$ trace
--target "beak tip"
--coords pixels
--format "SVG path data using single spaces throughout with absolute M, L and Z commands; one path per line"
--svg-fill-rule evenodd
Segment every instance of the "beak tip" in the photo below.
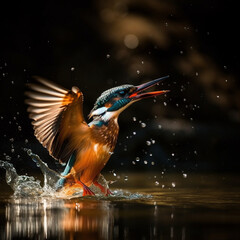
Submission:
M 138 86 L 136 86 L 136 90 L 129 96 L 129 98 L 140 99 L 140 98 L 144 98 L 156 95 L 164 94 L 169 92 L 171 90 L 165 90 L 153 92 L 144 93 L 142 94 L 137 94 L 157 84 L 159 84 L 159 82 L 167 78 L 169 78 L 169 75 L 162 77 L 151 81 L 140 85 Z

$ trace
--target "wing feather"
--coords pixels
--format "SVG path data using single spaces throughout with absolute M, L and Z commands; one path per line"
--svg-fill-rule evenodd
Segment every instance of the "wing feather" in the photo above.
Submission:
M 61 87 L 54 83 L 42 78 L 36 77 L 36 83 L 29 84 L 29 90 L 25 93 L 29 98 L 25 100 L 28 105 L 29 118 L 31 118 L 35 136 L 44 147 L 48 149 L 49 152 L 53 157 L 61 162 L 67 162 L 69 159 L 72 153 L 78 149 L 79 139 L 90 130 L 84 119 L 82 110 L 83 106 L 83 94 L 77 87 L 73 87 L 72 90 L 68 90 Z

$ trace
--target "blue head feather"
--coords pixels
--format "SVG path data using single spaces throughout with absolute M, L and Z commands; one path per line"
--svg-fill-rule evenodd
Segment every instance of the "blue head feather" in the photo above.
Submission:
M 95 111 L 97 109 L 102 107 L 113 98 L 116 97 L 117 97 L 123 93 L 127 91 L 135 86 L 127 84 L 125 85 L 124 85 L 112 88 L 105 91 L 101 94 L 101 95 L 96 101 L 92 110 L 93 111 Z M 113 111 L 118 109 L 123 106 L 127 103 L 130 102 L 127 100 L 128 102 L 125 101 L 127 99 L 119 99 L 121 100 L 118 100 L 122 102 L 117 103 L 116 101 L 113 105 L 108 111 Z M 115 103 L 117 104 L 115 106 Z

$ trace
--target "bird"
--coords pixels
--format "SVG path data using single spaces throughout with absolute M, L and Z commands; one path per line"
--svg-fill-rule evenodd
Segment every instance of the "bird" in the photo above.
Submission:
M 34 134 L 38 140 L 48 151 L 51 156 L 65 166 L 64 170 L 61 174 L 62 178 L 57 182 L 57 189 L 65 188 L 69 189 L 79 187 L 83 189 L 83 196 L 92 196 L 96 194 L 89 187 L 94 185 L 100 189 L 102 193 L 107 196 L 112 194 L 108 187 L 106 187 L 98 182 L 101 171 L 104 167 L 113 153 L 117 140 L 119 132 L 118 118 L 121 112 L 122 112 L 131 105 L 136 102 L 143 99 L 153 97 L 167 93 L 170 90 L 164 90 L 149 92 L 144 91 L 157 84 L 170 76 L 165 76 L 136 86 L 130 84 L 126 84 L 108 89 L 101 94 L 97 99 L 89 115 L 89 123 L 86 122 L 83 113 L 83 94 L 78 87 L 74 86 L 69 90 L 53 82 L 41 77 L 35 77 L 35 81 L 28 84 L 28 90 L 24 93 L 27 97 L 25 101 L 28 106 L 27 110 L 33 126 Z

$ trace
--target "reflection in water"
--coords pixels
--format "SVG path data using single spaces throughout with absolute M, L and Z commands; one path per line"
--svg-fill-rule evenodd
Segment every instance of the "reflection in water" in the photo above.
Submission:
M 82 200 L 59 200 L 43 199 L 39 200 L 21 199 L 13 199 L 6 204 L 6 210 L 5 214 L 6 222 L 5 228 L 1 235 L 2 239 L 46 239 L 74 239 L 80 237 L 83 239 L 131 239 L 140 238 L 145 235 L 146 239 L 154 239 L 159 236 L 167 236 L 170 240 L 176 234 L 173 224 L 174 214 L 171 210 L 171 213 L 159 210 L 157 206 L 151 206 L 143 211 L 142 205 L 131 206 L 131 204 L 116 206 L 113 202 L 100 200 L 100 201 L 90 199 Z M 176 233 L 181 235 L 181 239 L 185 240 L 185 228 L 182 228 L 181 232 Z M 158 226 L 165 219 L 170 222 L 169 226 Z M 141 216 L 147 217 L 147 221 L 141 218 Z M 118 215 L 121 210 L 121 216 Z
M 140 189 L 132 189 L 132 193 L 125 190 L 115 190 L 112 197 L 82 197 L 71 199 L 59 199 L 52 197 L 13 197 L 9 199 L 9 195 L 0 195 L 0 239 L 6 240 L 15 239 L 93 239 L 172 239 L 178 239 L 185 240 L 192 239 L 196 240 L 201 239 L 213 240 L 226 239 L 239 239 L 240 233 L 239 227 L 240 221 L 240 211 L 239 207 L 240 203 L 239 186 L 240 178 L 234 177 L 229 177 L 227 181 L 215 176 L 211 177 L 203 176 L 200 179 L 197 174 L 195 178 L 191 177 L 191 182 L 185 182 L 185 178 L 177 179 L 174 177 L 179 187 L 162 189 L 157 187 L 151 188 L 141 189 L 139 194 L 135 193 Z M 163 183 L 167 186 L 167 182 L 171 185 L 170 178 Z M 137 180 L 139 176 L 133 175 L 132 179 Z M 143 179 L 145 175 L 141 174 L 138 179 Z
M 38 239 L 47 239 L 56 237 L 60 239 L 68 238 L 76 236 L 90 236 L 95 237 L 98 239 L 111 239 L 111 229 L 113 229 L 114 219 L 113 212 L 108 201 L 93 202 L 85 201 L 78 202 L 59 200 L 42 199 L 42 200 L 29 201 L 29 199 L 15 199 L 8 203 L 7 203 L 5 212 L 6 222 L 4 233 L 1 239 L 23 238 Z

